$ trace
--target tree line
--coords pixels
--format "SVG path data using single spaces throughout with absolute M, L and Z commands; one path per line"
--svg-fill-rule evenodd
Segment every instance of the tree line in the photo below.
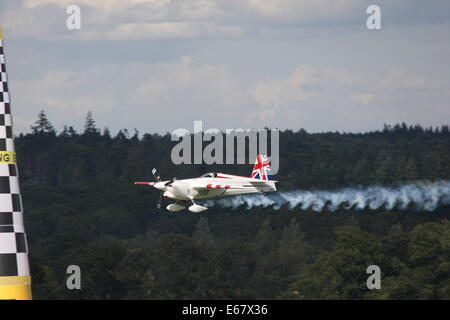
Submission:
M 201 215 L 187 212 L 171 213 L 155 208 L 159 193 L 133 184 L 137 180 L 152 180 L 151 168 L 156 167 L 164 178 L 189 178 L 212 170 L 245 175 L 250 174 L 253 165 L 174 165 L 170 160 L 170 152 L 175 143 L 169 135 L 133 132 L 123 129 L 114 135 L 107 129 L 99 130 L 89 111 L 82 133 L 68 125 L 58 133 L 42 110 L 29 133 L 19 135 L 15 139 L 29 245 L 34 298 L 43 299 L 339 299 L 450 299 L 450 283 L 447 276 L 450 258 L 450 225 L 448 221 L 449 207 L 441 207 L 432 212 L 378 210 L 374 211 L 339 210 L 335 212 L 262 208 L 230 210 L 214 206 Z M 280 190 L 303 189 L 335 189 L 352 186 L 377 184 L 392 185 L 399 183 L 429 180 L 448 180 L 450 176 L 450 132 L 448 126 L 429 128 L 402 123 L 365 133 L 343 133 L 337 132 L 309 133 L 304 130 L 285 130 L 280 132 L 280 169 L 276 177 Z M 82 271 L 82 290 L 67 290 L 65 283 L 67 265 L 78 264 Z M 366 286 L 366 267 L 373 264 L 379 265 L 382 272 L 382 290 L 368 290 Z

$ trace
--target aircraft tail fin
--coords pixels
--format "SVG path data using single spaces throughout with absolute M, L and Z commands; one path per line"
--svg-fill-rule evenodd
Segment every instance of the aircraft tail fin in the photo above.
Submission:
M 272 180 L 272 178 L 270 168 L 270 162 L 267 155 L 257 155 L 254 167 L 251 175 L 250 178 L 263 180 L 265 181 Z

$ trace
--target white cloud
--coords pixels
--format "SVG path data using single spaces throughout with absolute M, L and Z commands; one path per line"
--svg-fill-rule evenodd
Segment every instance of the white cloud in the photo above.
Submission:
M 178 10 L 180 18 L 181 17 L 192 20 L 199 20 L 207 18 L 223 16 L 225 14 L 224 10 L 220 8 L 220 2 L 213 0 L 192 0 L 188 1 L 180 1 Z
M 133 90 L 131 96 L 132 101 L 138 104 L 144 105 L 149 108 L 166 108 L 163 106 L 169 106 L 183 108 L 186 104 L 190 106 L 188 110 L 181 111 L 182 113 L 186 112 L 190 112 L 201 115 L 201 111 L 206 107 L 209 112 L 219 112 L 226 109 L 235 108 L 241 104 L 235 99 L 240 95 L 235 80 L 229 70 L 224 65 L 202 64 L 198 64 L 190 56 L 184 56 L 179 62 L 165 63 L 159 63 L 151 66 L 147 66 L 143 72 L 143 78 Z
M 309 1 L 289 0 L 225 0 L 185 0 L 179 1 L 163 0 L 25 0 L 14 2 L 13 8 L 3 13 L 2 20 L 13 26 L 18 35 L 29 36 L 42 35 L 47 38 L 60 39 L 62 34 L 65 38 L 69 38 L 64 29 L 66 16 L 65 8 L 69 5 L 77 3 L 81 8 L 83 30 L 70 39 L 89 40 L 102 40 L 106 38 L 113 40 L 121 40 L 143 38 L 168 38 L 213 36 L 242 36 L 245 30 L 253 27 L 271 29 L 284 32 L 278 29 L 301 30 L 306 26 L 321 27 L 348 25 L 365 27 L 366 9 L 370 2 L 357 0 L 313 0 Z M 419 16 L 423 21 L 421 5 L 414 2 L 403 0 L 395 1 L 381 0 L 377 3 L 382 7 L 382 15 L 391 21 L 400 21 L 404 23 L 412 23 L 416 21 L 414 16 Z M 448 5 L 439 3 L 435 9 L 427 5 L 425 17 L 443 13 Z M 411 19 L 403 19 L 406 15 Z M 51 12 L 50 16 L 45 11 Z
M 338 98 L 345 92 L 351 92 L 351 86 L 361 86 L 364 82 L 361 76 L 347 70 L 339 69 L 322 69 L 309 66 L 303 66 L 296 69 L 285 78 L 263 81 L 258 82 L 254 87 L 250 89 L 250 94 L 255 101 L 260 107 L 252 116 L 264 120 L 268 120 L 275 117 L 277 113 L 286 111 L 286 108 L 299 107 L 305 102 L 309 104 L 313 102 L 323 101 L 330 99 L 326 97 L 334 96 Z M 300 114 L 302 112 L 301 107 L 297 109 Z
M 0 12 L 0 20 L 7 32 L 7 36 L 20 36 L 24 35 L 34 37 L 47 34 L 52 33 L 52 28 L 54 24 L 48 17 L 45 20 L 43 17 L 44 13 L 48 16 L 54 17 L 54 11 L 50 10 L 43 10 L 39 9 L 33 10 L 28 10 L 21 7 L 16 4 L 7 10 Z
M 160 132 L 190 125 L 192 120 L 205 119 L 205 127 L 277 126 L 281 128 L 305 128 L 309 130 L 362 130 L 380 128 L 385 122 L 406 121 L 436 125 L 448 118 L 449 81 L 447 60 L 444 53 L 449 51 L 449 43 L 442 40 L 448 35 L 449 23 L 442 23 L 444 9 L 449 7 L 449 2 L 431 5 L 415 0 L 381 1 L 383 28 L 380 32 L 370 32 L 365 28 L 366 6 L 371 2 L 359 1 L 229 0 L 223 1 L 201 0 L 168 1 L 132 0 L 5 0 L 0 2 L 0 17 L 8 38 L 7 58 L 17 130 L 28 130 L 31 123 L 25 123 L 43 108 L 59 128 L 64 124 L 82 125 L 86 111 L 91 108 L 99 126 L 138 128 L 142 131 Z M 82 31 L 68 31 L 65 26 L 66 6 L 74 2 L 82 7 Z
M 147 4 L 158 6 L 161 6 L 169 3 L 171 0 L 125 0 L 127 1 L 119 0 L 75 0 L 77 1 L 69 0 L 24 0 L 24 6 L 30 8 L 34 8 L 45 5 L 50 4 L 56 5 L 64 8 L 68 6 L 73 4 L 90 6 L 101 10 L 111 11 L 116 10 L 121 10 L 138 5 Z
M 429 90 L 437 90 L 442 89 L 443 85 L 437 81 L 418 74 L 411 71 L 405 68 L 399 67 L 394 67 L 389 70 L 385 78 L 383 79 L 382 84 L 385 87 L 392 90 L 392 89 Z
M 138 123 L 141 127 L 145 125 L 146 116 L 158 117 L 167 129 L 168 122 L 175 127 L 182 127 L 197 119 L 204 120 L 211 119 L 210 114 L 218 118 L 227 114 L 231 118 L 230 114 L 239 115 L 245 99 L 237 85 L 236 80 L 225 65 L 197 63 L 188 55 L 178 61 L 146 64 L 138 63 L 126 63 L 121 65 L 103 64 L 93 67 L 48 71 L 31 79 L 24 79 L 12 81 L 14 106 L 26 106 L 26 110 L 17 110 L 19 114 L 27 114 L 29 118 L 35 116 L 42 108 L 48 113 L 50 120 L 57 119 L 54 124 L 60 129 L 65 123 L 80 127 L 87 111 L 92 110 L 101 121 L 96 121 L 100 127 L 111 126 L 118 128 L 136 126 L 132 123 Z M 27 123 L 23 120 L 15 125 L 17 132 L 27 132 L 32 122 Z M 14 94 L 16 92 L 27 92 L 26 96 Z M 224 122 L 219 120 L 213 125 L 218 126 Z
M 41 36 L 46 39 L 57 40 L 122 40 L 156 38 L 193 38 L 205 36 L 241 36 L 243 32 L 242 26 L 231 24 L 226 21 L 222 23 L 219 18 L 225 15 L 218 2 L 213 0 L 188 0 L 182 1 L 160 0 L 79 0 L 75 2 L 81 9 L 81 15 L 82 29 L 76 32 L 67 32 L 65 22 L 68 16 L 65 9 L 70 5 L 74 4 L 73 0 L 26 0 L 15 3 L 12 9 L 8 9 L 0 15 L 9 28 L 13 29 L 16 36 L 23 36 L 30 37 Z
M 309 1 L 287 0 L 280 0 L 276 1 L 268 0 L 251 0 L 246 2 L 250 8 L 254 8 L 263 15 L 272 16 L 277 16 L 285 18 L 294 17 L 307 21 L 333 17 L 347 17 L 355 10 L 361 9 L 365 4 L 358 0 L 342 0 L 338 1 L 332 0 L 319 0 Z
M 352 102 L 353 101 L 360 103 L 364 105 L 367 105 L 373 100 L 374 96 L 373 94 L 364 93 L 361 93 L 357 94 L 350 94 L 349 98 Z
M 108 38 L 112 40 L 117 40 L 151 38 L 192 38 L 202 36 L 218 36 L 222 35 L 227 36 L 239 36 L 243 34 L 243 31 L 239 28 L 235 26 L 223 26 L 211 24 L 188 22 L 163 22 L 159 23 L 133 24 L 123 24 L 118 26 L 108 34 Z

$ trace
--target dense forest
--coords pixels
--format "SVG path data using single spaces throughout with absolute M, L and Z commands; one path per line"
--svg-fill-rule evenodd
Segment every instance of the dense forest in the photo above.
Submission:
M 213 170 L 249 176 L 253 165 L 173 165 L 170 159 L 171 148 L 177 143 L 171 141 L 170 135 L 144 134 L 122 130 L 113 136 L 108 129 L 99 130 L 90 112 L 86 118 L 86 124 L 81 133 L 68 126 L 61 132 L 57 132 L 43 111 L 29 133 L 15 138 L 29 247 L 34 299 L 450 299 L 450 207 L 441 206 L 433 212 L 419 212 L 415 210 L 338 210 L 334 212 L 262 208 L 230 210 L 215 206 L 200 214 L 184 211 L 173 213 L 157 209 L 158 191 L 134 185 L 134 181 L 151 181 L 151 169 L 156 166 L 163 177 L 189 178 Z M 402 182 L 450 180 L 450 132 L 448 126 L 429 128 L 399 124 L 394 126 L 386 125 L 378 131 L 357 134 L 332 132 L 310 134 L 303 130 L 280 132 L 280 169 L 276 177 L 281 190 L 322 188 L 329 190 L 358 185 L 391 185 Z M 381 290 L 367 290 L 367 266 L 374 264 L 381 267 Z M 81 290 L 68 290 L 66 286 L 68 265 L 78 265 L 81 269 Z

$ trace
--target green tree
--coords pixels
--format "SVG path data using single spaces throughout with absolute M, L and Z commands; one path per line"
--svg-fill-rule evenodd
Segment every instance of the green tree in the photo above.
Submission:
M 331 252 L 323 253 L 316 262 L 306 268 L 292 285 L 284 297 L 299 299 L 360 299 L 364 298 L 368 291 L 366 285 L 367 276 L 366 271 L 367 267 L 374 264 L 379 266 L 384 260 L 382 248 L 382 244 L 377 237 L 364 231 L 357 227 L 343 227 L 336 230 L 336 235 L 337 239 L 335 249 Z
M 210 230 L 210 229 L 207 218 L 203 217 L 200 217 L 197 224 L 196 224 L 194 233 L 193 234 L 193 239 L 201 245 L 210 245 L 213 243 L 214 237 Z
M 85 121 L 84 129 L 84 133 L 88 135 L 95 135 L 99 134 L 99 130 L 96 127 L 95 120 L 94 120 L 92 111 L 89 110 L 87 113 Z
M 48 120 L 44 110 L 41 110 L 38 115 L 38 119 L 35 121 L 34 125 L 31 126 L 32 134 L 40 136 L 48 136 L 52 137 L 56 136 L 56 131 L 50 121 Z

